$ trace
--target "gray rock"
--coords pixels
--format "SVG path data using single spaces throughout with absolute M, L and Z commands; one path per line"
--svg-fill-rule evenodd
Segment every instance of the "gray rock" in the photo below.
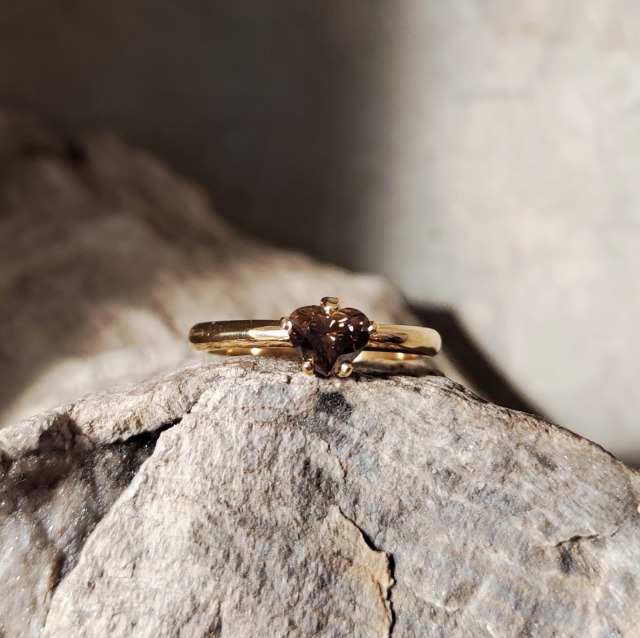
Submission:
M 125 390 L 91 397 L 0 431 L 2 467 L 0 634 L 7 636 L 71 636 L 387 636 L 638 636 L 640 631 L 640 476 L 597 446 L 545 421 L 489 404 L 445 377 L 362 374 L 350 379 L 321 379 L 300 374 L 297 363 L 279 359 L 213 359 Z
M 318 302 L 322 296 L 337 296 L 381 323 L 415 323 L 399 294 L 384 279 L 327 266 L 300 254 L 273 248 L 237 233 L 218 218 L 206 192 L 177 175 L 153 157 L 129 148 L 111 135 L 98 135 L 71 142 L 60 140 L 26 118 L 0 110 L 0 335 L 0 427 L 86 394 L 129 384 L 181 367 L 194 359 L 186 339 L 190 326 L 201 320 L 254 318 L 277 319 L 302 305 Z

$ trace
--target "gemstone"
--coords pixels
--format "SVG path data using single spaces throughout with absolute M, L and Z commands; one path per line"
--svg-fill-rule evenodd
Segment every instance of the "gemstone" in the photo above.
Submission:
M 291 323 L 290 340 L 300 356 L 306 360 L 313 356 L 314 371 L 326 377 L 337 371 L 342 363 L 351 363 L 367 344 L 369 339 L 371 322 L 361 311 L 351 308 L 338 308 L 332 309 L 316 305 L 311 305 L 298 308 L 288 317 Z

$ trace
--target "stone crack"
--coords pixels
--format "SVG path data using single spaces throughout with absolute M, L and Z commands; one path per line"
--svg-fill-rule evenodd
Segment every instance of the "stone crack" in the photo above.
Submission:
M 341 515 L 357 529 L 368 548 L 378 553 L 385 554 L 389 579 L 389 585 L 385 585 L 379 582 L 380 596 L 389 611 L 390 619 L 387 636 L 391 636 L 395 625 L 396 618 L 392 600 L 392 589 L 396 583 L 395 574 L 395 562 L 393 554 L 377 547 L 368 533 L 351 518 L 347 516 L 341 508 L 338 508 Z

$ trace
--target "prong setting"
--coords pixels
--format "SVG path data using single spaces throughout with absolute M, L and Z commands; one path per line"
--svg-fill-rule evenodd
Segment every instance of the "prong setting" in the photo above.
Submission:
M 369 341 L 371 334 L 369 329 L 371 322 L 365 314 L 354 308 L 340 308 L 339 299 L 334 297 L 323 297 L 318 305 L 304 306 L 296 309 L 287 317 L 292 325 L 288 333 L 291 345 L 295 348 L 303 362 L 302 369 L 307 373 L 327 377 L 334 375 L 344 377 L 350 376 L 353 370 L 351 363 L 366 346 Z M 283 329 L 289 325 L 282 322 Z
M 326 315 L 328 316 L 339 308 L 339 299 L 335 297 L 323 297 L 321 300 L 321 305 Z
M 368 329 L 370 336 L 374 335 L 378 332 L 379 328 L 379 324 L 375 321 L 371 321 L 369 326 Z
M 293 325 L 289 317 L 282 317 L 280 321 L 280 324 L 281 328 L 289 333 L 292 331 Z
M 352 364 L 347 362 L 340 363 L 340 366 L 337 375 L 342 378 L 348 378 L 352 373 L 354 368 Z
M 311 357 L 304 360 L 301 365 L 301 368 L 304 373 L 310 376 L 314 374 L 314 361 L 313 357 Z

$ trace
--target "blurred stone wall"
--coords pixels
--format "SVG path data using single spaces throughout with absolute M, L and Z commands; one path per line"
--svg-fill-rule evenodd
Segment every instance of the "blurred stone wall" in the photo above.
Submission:
M 90 2 L 25 0 L 0 6 L 0 102 L 28 109 L 68 131 L 111 128 L 160 156 L 211 190 L 223 217 L 265 239 L 301 248 L 343 265 L 385 273 L 414 302 L 453 306 L 476 338 L 525 392 L 557 421 L 628 457 L 640 454 L 640 394 L 634 390 L 640 346 L 640 211 L 640 6 L 628 0 L 438 1 L 434 0 L 327 2 L 114 0 Z

